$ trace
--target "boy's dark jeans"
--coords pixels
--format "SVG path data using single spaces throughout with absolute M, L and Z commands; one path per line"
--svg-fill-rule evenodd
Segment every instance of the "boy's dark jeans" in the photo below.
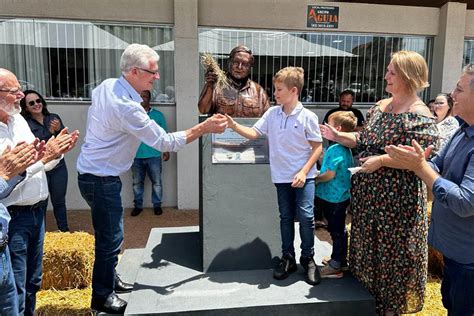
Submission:
M 318 204 L 321 208 L 324 215 L 328 222 L 328 230 L 331 236 L 333 243 L 333 247 L 330 264 L 333 268 L 340 269 L 342 264 L 343 265 L 347 264 L 348 236 L 345 224 L 346 209 L 350 202 L 349 199 L 339 203 L 332 203 L 320 198 L 316 197 Z

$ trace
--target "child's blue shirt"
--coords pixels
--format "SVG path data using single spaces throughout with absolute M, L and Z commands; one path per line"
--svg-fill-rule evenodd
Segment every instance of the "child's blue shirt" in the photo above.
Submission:
M 320 172 L 321 174 L 329 170 L 335 172 L 335 176 L 331 181 L 317 183 L 315 192 L 315 196 L 332 203 L 340 203 L 350 198 L 351 176 L 350 172 L 348 168 L 353 167 L 353 157 L 350 149 L 337 143 L 329 146 L 324 156 Z

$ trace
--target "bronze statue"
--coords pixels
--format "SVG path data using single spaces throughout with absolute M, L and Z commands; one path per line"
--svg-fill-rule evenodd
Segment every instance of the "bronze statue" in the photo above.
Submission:
M 251 50 L 242 45 L 240 45 L 232 49 L 229 55 L 229 66 L 227 74 L 229 86 L 222 89 L 222 91 L 218 91 L 214 88 L 218 77 L 212 70 L 208 70 L 205 75 L 206 82 L 201 93 L 198 105 L 199 111 L 203 114 L 214 114 L 216 113 L 227 114 L 233 117 L 260 117 L 268 109 L 270 105 L 268 97 L 265 91 L 260 85 L 249 78 L 251 68 L 253 64 L 254 60 Z

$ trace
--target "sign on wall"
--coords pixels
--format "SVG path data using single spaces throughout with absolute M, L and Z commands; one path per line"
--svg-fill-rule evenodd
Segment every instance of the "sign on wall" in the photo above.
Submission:
M 329 6 L 309 5 L 307 13 L 307 27 L 316 28 L 327 28 L 336 29 L 338 28 L 339 14 L 339 7 Z

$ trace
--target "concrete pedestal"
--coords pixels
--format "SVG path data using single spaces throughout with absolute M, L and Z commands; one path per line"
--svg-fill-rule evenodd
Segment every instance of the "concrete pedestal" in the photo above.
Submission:
M 373 298 L 350 274 L 340 279 L 324 279 L 320 285 L 312 286 L 305 282 L 303 268 L 298 265 L 298 271 L 292 274 L 287 279 L 280 281 L 273 279 L 271 269 L 213 272 L 201 273 L 200 266 L 199 234 L 198 227 L 153 229 L 143 255 L 134 285 L 134 289 L 130 296 L 125 315 L 283 315 L 375 315 L 375 303 Z M 320 263 L 321 257 L 330 254 L 331 246 L 316 239 L 316 262 Z M 118 267 L 119 272 L 135 269 L 124 265 L 137 260 L 126 260 L 125 254 Z M 297 238 L 296 243 L 300 242 Z
M 279 215 L 277 203 L 276 189 L 271 180 L 269 164 L 212 164 L 211 134 L 201 138 L 200 147 L 200 231 L 202 250 L 202 265 L 203 271 L 222 271 L 260 269 L 271 268 L 273 258 L 281 255 L 281 242 L 279 228 Z M 236 119 L 237 121 L 251 126 L 257 119 Z

